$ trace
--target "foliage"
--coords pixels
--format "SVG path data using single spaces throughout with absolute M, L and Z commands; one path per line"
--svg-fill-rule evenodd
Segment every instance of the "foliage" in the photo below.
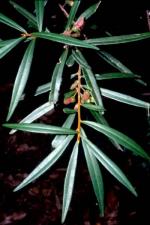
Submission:
M 123 44 L 150 38 L 150 32 L 117 36 L 108 36 L 88 39 L 82 32 L 87 21 L 97 10 L 101 2 L 92 5 L 79 15 L 77 14 L 81 1 L 66 1 L 64 5 L 58 5 L 66 17 L 66 22 L 62 33 L 54 33 L 49 30 L 44 23 L 45 9 L 47 2 L 43 0 L 39 1 L 35 0 L 35 12 L 30 12 L 22 6 L 12 1 L 10 3 L 27 21 L 26 29 L 4 14 L 0 13 L 0 22 L 18 31 L 18 36 L 12 39 L 6 40 L 0 40 L 0 58 L 2 58 L 19 44 L 26 44 L 27 46 L 16 76 L 14 83 L 12 95 L 7 117 L 8 122 L 14 113 L 20 101 L 24 99 L 25 94 L 25 90 L 32 65 L 33 58 L 36 57 L 35 50 L 38 38 L 46 44 L 45 40 L 58 44 L 62 52 L 58 61 L 55 66 L 49 82 L 43 85 L 39 86 L 35 92 L 35 96 L 48 92 L 48 97 L 47 102 L 38 107 L 18 123 L 7 123 L 3 124 L 4 127 L 11 128 L 11 134 L 19 130 L 30 132 L 54 134 L 55 136 L 52 142 L 53 151 L 30 173 L 14 191 L 18 191 L 39 177 L 53 165 L 57 161 L 67 148 L 70 143 L 74 143 L 74 145 L 66 171 L 64 185 L 62 211 L 62 223 L 64 222 L 69 208 L 73 192 L 77 163 L 79 155 L 79 149 L 84 152 L 88 170 L 90 175 L 93 187 L 99 205 L 101 217 L 104 215 L 104 188 L 102 175 L 100 165 L 104 166 L 117 180 L 136 196 L 137 192 L 121 169 L 101 150 L 97 144 L 92 142 L 87 130 L 91 129 L 96 133 L 103 133 L 115 147 L 120 150 L 129 150 L 134 154 L 143 158 L 149 160 L 150 158 L 140 145 L 124 134 L 110 127 L 105 117 L 105 108 L 103 102 L 103 98 L 107 98 L 134 106 L 149 109 L 149 103 L 128 95 L 100 87 L 98 82 L 102 80 L 121 79 L 133 79 L 137 82 L 142 83 L 141 77 L 135 74 L 117 59 L 109 53 L 100 49 L 99 46 Z M 62 88 L 62 81 L 67 78 L 63 75 L 66 67 L 74 69 L 74 74 L 70 74 L 69 80 L 72 82 L 70 90 L 64 90 L 64 108 L 62 112 L 67 117 L 62 127 L 38 123 L 32 123 L 43 115 L 57 107 L 59 101 Z M 99 74 L 95 74 L 92 68 L 92 65 L 87 62 L 85 54 L 91 51 L 118 70 L 118 72 Z M 70 13 L 67 12 L 68 8 L 70 8 Z M 33 31 L 28 33 L 28 29 Z

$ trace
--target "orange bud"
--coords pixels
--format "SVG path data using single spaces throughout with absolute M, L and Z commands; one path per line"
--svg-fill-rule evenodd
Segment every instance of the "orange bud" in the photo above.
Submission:
M 64 104 L 67 105 L 71 103 L 75 102 L 75 98 L 74 97 L 71 97 L 64 99 Z
M 84 101 L 87 101 L 90 97 L 90 93 L 86 90 L 86 92 L 85 90 L 82 96 L 82 100 Z
M 78 103 L 74 106 L 74 110 L 78 111 Z
M 78 18 L 80 19 L 76 21 L 74 25 L 74 29 L 79 30 L 84 26 L 84 17 L 80 17 L 82 18 Z

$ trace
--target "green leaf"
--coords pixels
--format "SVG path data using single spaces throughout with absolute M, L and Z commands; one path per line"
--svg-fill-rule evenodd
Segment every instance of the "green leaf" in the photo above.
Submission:
M 70 54 L 66 62 L 66 64 L 68 67 L 72 67 L 74 65 L 75 61 L 72 55 L 73 54 Z
M 128 95 L 113 91 L 108 89 L 102 88 L 100 89 L 101 91 L 102 96 L 112 99 L 116 101 L 117 101 L 127 104 L 132 105 L 137 107 L 141 107 L 144 108 L 149 109 L 150 105 L 150 103 L 146 102 L 130 96 Z
M 92 94 L 92 98 L 93 97 L 96 104 L 97 105 L 101 107 L 102 108 L 103 108 L 103 104 L 99 88 L 97 82 L 93 73 L 91 69 L 85 68 L 83 68 L 82 71 L 83 71 L 83 75 L 85 79 L 86 83 Z M 88 64 L 86 60 L 82 54 L 81 51 L 78 50 L 78 54 L 79 53 L 81 58 L 84 63 L 88 65 Z
M 53 72 L 51 82 L 51 91 L 49 97 L 49 101 L 54 103 L 54 104 L 58 101 L 60 89 L 61 84 L 62 80 L 62 76 L 64 68 L 65 63 L 67 58 L 68 52 L 68 48 L 66 48 L 62 54 L 60 58 L 58 63 L 56 65 Z
M 22 27 L 14 21 L 6 16 L 4 14 L 0 13 L 0 22 L 5 24 L 13 28 L 22 32 L 23 33 L 27 33 L 27 31 Z
M 130 182 L 125 175 L 117 165 L 107 156 L 95 145 L 89 140 L 85 138 L 83 139 L 88 147 L 89 151 L 93 152 L 92 153 L 97 159 L 111 174 L 122 184 L 133 194 L 136 196 L 137 196 L 137 194 L 134 188 Z
M 34 49 L 35 44 L 35 40 L 32 40 L 28 46 L 26 50 L 21 63 L 19 67 L 18 72 L 16 76 L 16 77 L 13 89 L 11 100 L 8 113 L 7 118 L 6 120 L 8 121 L 12 115 L 21 97 L 24 90 L 25 86 L 26 85 L 29 74 L 32 61 Z
M 125 73 L 115 72 L 113 73 L 109 73 L 99 74 L 95 74 L 96 80 L 102 80 L 115 79 L 130 78 L 139 78 L 141 77 L 132 73 Z
M 133 42 L 142 40 L 150 38 L 150 32 L 144 32 L 146 33 L 133 34 L 125 35 L 115 36 L 96 38 L 85 40 L 86 43 L 89 43 L 93 45 L 107 45 L 120 44 Z
M 102 174 L 98 163 L 96 158 L 87 144 L 83 138 L 81 138 L 85 157 L 87 165 L 91 179 L 93 186 L 94 191 L 97 199 L 100 211 L 100 215 L 103 216 L 104 216 L 104 188 Z M 82 133 L 83 135 L 83 131 L 82 129 Z
M 74 136 L 67 136 L 63 142 L 42 161 L 28 176 L 13 190 L 16 191 L 17 191 L 21 189 L 27 185 L 35 180 L 48 170 L 60 157 L 63 153 L 69 144 L 73 137 Z
M 81 18 L 83 18 L 87 20 L 89 18 L 96 12 L 101 2 L 102 1 L 98 1 L 98 3 L 94 4 L 87 9 L 82 13 L 78 19 L 79 20 Z
M 16 3 L 12 1 L 10 1 L 10 4 L 22 15 L 27 19 L 28 19 L 28 21 L 32 26 L 37 28 L 37 24 L 36 17 L 31 13 L 21 6 Z
M 147 159 L 150 160 L 150 157 L 148 155 L 140 145 L 139 145 L 133 140 L 124 134 L 116 130 L 105 125 L 100 124 L 95 122 L 89 121 L 82 121 L 82 123 L 87 125 L 92 128 L 102 133 L 112 139 L 115 140 L 121 145 L 131 151 L 135 154 Z
M 73 109 L 67 108 L 63 108 L 63 112 L 67 114 L 75 114 L 77 111 Z
M 19 122 L 19 123 L 23 124 L 21 123 L 31 123 L 39 118 L 45 114 L 53 110 L 54 108 L 54 104 L 47 102 L 45 103 L 39 107 L 32 111 L 32 112 Z M 10 133 L 11 134 L 15 133 L 17 131 L 15 130 L 11 130 Z
M 35 10 L 37 19 L 38 29 L 40 33 L 42 30 L 43 23 L 44 11 L 44 0 L 35 0 Z
M 66 93 L 64 93 L 64 98 L 66 98 L 64 99 L 69 98 L 75 95 L 76 93 L 76 91 L 72 90 Z
M 109 125 L 107 121 L 104 116 L 95 111 L 91 110 L 90 111 L 91 113 L 97 122 L 101 124 L 105 125 L 109 127 Z M 116 148 L 119 150 L 123 151 L 122 147 L 120 146 L 116 140 L 112 140 L 114 139 L 108 137 L 111 142 L 114 146 Z
M 64 128 L 57 126 L 41 124 L 42 123 L 34 123 L 30 124 L 24 123 L 19 124 L 17 123 L 7 123 L 2 125 L 5 126 L 3 127 L 10 128 L 23 131 L 36 133 L 51 134 L 76 134 L 76 131 L 71 129 Z
M 51 82 L 48 82 L 48 83 L 41 85 L 37 88 L 35 93 L 34 96 L 37 96 L 45 93 L 50 91 L 51 89 Z
M 18 38 L 5 41 L 2 41 L 2 44 L 0 41 L 0 46 L 2 46 L 0 49 L 0 60 L 2 58 L 9 52 L 17 45 L 25 38 L 22 37 L 20 38 Z
M 121 72 L 129 74 L 133 74 L 133 77 L 134 75 L 130 69 L 128 68 L 121 62 L 116 58 L 109 53 L 105 51 L 100 50 L 100 51 L 97 52 L 100 57 L 112 66 L 117 69 Z M 145 82 L 144 82 L 140 79 L 136 79 L 137 82 L 142 84 L 145 85 L 146 85 Z
M 71 27 L 73 23 L 74 19 L 76 15 L 76 13 L 79 7 L 80 3 L 80 1 L 78 0 L 79 1 L 74 1 L 73 6 L 72 5 L 69 15 L 69 19 L 68 17 L 67 23 L 65 29 L 65 30 L 69 30 Z
M 91 69 L 89 68 L 91 68 L 89 64 L 84 60 L 83 60 L 81 55 L 80 52 L 81 51 L 75 50 L 77 51 L 72 50 L 72 55 L 75 61 L 81 66 L 85 68 Z
M 69 162 L 65 178 L 64 184 L 63 197 L 62 214 L 62 218 L 61 220 L 63 224 L 64 222 L 66 217 L 70 204 L 72 196 L 74 184 L 76 170 L 77 164 L 78 150 L 79 144 L 76 142 L 73 149 Z
M 87 43 L 85 41 L 79 40 L 78 39 L 63 35 L 63 34 L 52 33 L 50 32 L 51 33 L 43 32 L 36 32 L 31 34 L 33 35 L 33 36 L 41 38 L 50 40 L 51 41 L 60 43 L 65 44 L 71 46 L 76 46 L 86 48 L 98 50 L 98 48 Z
M 85 108 L 96 111 L 101 112 L 101 114 L 104 114 L 104 108 L 102 108 L 99 106 L 88 103 L 85 103 L 80 106 L 83 106 Z
M 59 147 L 58 146 L 58 144 L 59 146 L 64 139 L 65 139 L 66 135 L 56 135 L 52 141 L 51 144 L 53 148 Z M 69 115 L 66 120 L 62 126 L 64 128 L 70 128 L 72 125 L 74 121 L 75 117 L 75 115 L 71 114 L 73 115 Z

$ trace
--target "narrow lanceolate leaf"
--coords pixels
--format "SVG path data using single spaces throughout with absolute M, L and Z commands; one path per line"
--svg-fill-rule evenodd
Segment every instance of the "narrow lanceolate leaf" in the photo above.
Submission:
M 63 108 L 63 112 L 67 114 L 73 114 L 77 113 L 77 111 L 73 109 L 67 108 Z
M 72 67 L 74 65 L 75 61 L 71 53 L 66 61 L 66 64 L 68 67 Z
M 89 18 L 96 12 L 101 2 L 100 0 L 98 3 L 94 4 L 87 9 L 82 13 L 78 19 L 79 21 L 79 18 L 83 18 L 82 17 L 87 20 Z
M 74 130 L 60 127 L 51 125 L 47 125 L 39 123 L 34 123 L 30 124 L 24 123 L 19 124 L 17 123 L 7 123 L 2 125 L 5 126 L 3 127 L 10 128 L 23 131 L 36 133 L 51 134 L 76 134 L 76 131 Z
M 40 31 L 41 33 L 43 24 L 44 10 L 44 0 L 35 0 L 35 9 L 37 21 L 39 33 Z
M 127 104 L 132 105 L 138 107 L 140 107 L 148 109 L 150 107 L 150 103 L 146 102 L 136 98 L 132 97 L 128 95 L 113 91 L 112 91 L 108 89 L 102 88 L 100 89 L 101 91 L 102 96 L 112 99 L 116 101 L 117 101 Z
M 37 24 L 36 17 L 31 13 L 21 6 L 16 3 L 12 1 L 10 1 L 10 5 L 11 3 L 13 7 L 22 15 L 27 19 L 28 19 L 28 21 L 32 26 L 37 28 Z
M 81 56 L 80 58 L 81 55 L 79 51 L 78 50 L 74 51 L 73 49 L 72 54 L 72 55 L 75 61 L 81 66 L 85 68 L 91 69 L 89 68 L 91 68 L 89 64 L 84 60 L 83 61 Z
M 104 188 L 102 174 L 96 158 L 94 154 L 93 154 L 91 150 L 83 138 L 82 139 L 82 143 L 85 157 L 87 165 L 91 179 L 93 186 L 94 191 L 97 199 L 100 211 L 100 215 L 103 216 L 104 214 Z
M 78 9 L 80 4 L 80 0 L 76 1 L 74 1 L 73 6 L 71 8 L 67 22 L 65 29 L 66 30 L 70 29 L 74 21 L 74 19 L 76 15 L 76 13 Z
M 142 147 L 133 140 L 124 134 L 116 130 L 105 125 L 100 124 L 95 122 L 89 121 L 83 121 L 81 122 L 96 130 L 99 132 L 100 132 L 112 139 L 115 140 L 121 145 L 131 151 L 135 154 L 140 156 L 142 157 L 150 160 L 150 158 L 147 154 Z
M 66 174 L 64 183 L 63 198 L 62 215 L 62 220 L 61 218 L 62 223 L 64 222 L 69 208 L 72 196 L 74 184 L 76 170 L 77 164 L 78 150 L 79 144 L 76 142 L 73 149 L 69 162 Z
M 22 37 L 20 38 L 14 39 L 5 41 L 1 41 L 3 42 L 2 45 L 1 44 L 0 42 L 1 49 L 0 47 L 0 59 L 3 57 L 9 52 L 18 44 L 25 38 Z
M 51 91 L 49 97 L 49 101 L 54 103 L 54 104 L 58 101 L 60 89 L 61 84 L 62 80 L 62 76 L 64 68 L 65 63 L 67 58 L 68 52 L 68 48 L 66 48 L 60 58 L 58 63 L 57 63 L 55 67 L 52 75 L 51 86 Z
M 3 40 L 0 40 L 0 48 L 6 46 L 10 44 L 14 41 L 19 39 L 21 38 L 18 38 L 16 39 Z
M 45 114 L 49 112 L 54 109 L 54 104 L 47 102 L 45 103 L 39 107 L 32 111 L 32 112 L 19 122 L 20 123 L 31 123 L 39 118 Z M 15 133 L 17 131 L 15 130 L 11 130 L 10 133 L 11 134 Z
M 69 144 L 73 137 L 74 136 L 67 136 L 63 142 L 42 161 L 28 176 L 13 190 L 16 191 L 17 191 L 21 189 L 27 185 L 35 180 L 48 170 L 60 157 L 63 153 Z
M 136 196 L 137 196 L 137 194 L 134 188 L 130 182 L 125 175 L 117 165 L 107 156 L 95 145 L 89 140 L 86 138 L 83 139 L 88 147 L 89 151 L 93 152 L 92 153 L 97 159 L 111 174 L 132 193 Z
M 52 142 L 51 143 L 52 147 L 55 148 L 60 145 L 63 140 L 65 139 L 66 135 L 56 135 Z M 72 114 L 68 116 L 66 120 L 62 126 L 64 128 L 70 128 L 72 125 L 75 118 L 75 115 Z
M 34 96 L 37 96 L 45 93 L 50 91 L 51 87 L 51 82 L 48 82 L 48 83 L 41 85 L 36 89 Z
M 109 127 L 109 125 L 107 121 L 104 116 L 95 111 L 91 110 L 90 111 L 91 113 L 97 122 L 101 124 L 105 125 Z M 123 151 L 123 149 L 122 148 L 116 140 L 112 140 L 114 139 L 108 137 L 111 142 L 114 146 L 116 148 L 119 150 Z
M 104 108 L 102 108 L 99 106 L 88 103 L 85 103 L 80 106 L 83 106 L 85 108 L 96 111 L 101 112 L 101 114 L 104 114 Z
M 90 39 L 86 40 L 85 42 L 89 43 L 93 45 L 107 45 L 120 44 L 132 42 L 143 40 L 149 38 L 150 38 L 150 32 L 146 32 L 144 33 L 135 34 L 125 35 L 115 36 L 105 37 Z
M 8 17 L 1 13 L 0 14 L 0 23 L 3 23 L 17 30 L 18 30 L 23 33 L 27 33 L 27 31 L 22 27 L 14 21 Z
M 133 78 L 136 78 L 136 81 L 144 85 L 146 85 L 145 82 L 142 81 L 142 80 L 135 77 L 134 76 L 134 75 L 130 69 L 128 68 L 121 62 L 116 58 L 109 53 L 105 51 L 100 50 L 100 51 L 97 52 L 100 57 L 112 66 L 121 72 L 126 73 L 133 74 Z
M 11 100 L 7 117 L 7 121 L 9 120 L 13 113 L 23 93 L 25 86 L 26 85 L 29 74 L 32 61 L 34 49 L 35 44 L 35 40 L 32 40 L 28 46 L 26 50 L 21 63 L 19 67 L 18 72 L 16 76 L 16 77 L 13 89 Z
M 67 36 L 66 36 L 62 34 L 53 33 L 49 32 L 51 33 L 43 32 L 34 32 L 36 33 L 32 33 L 33 36 L 49 40 L 51 41 L 60 43 L 71 46 L 76 46 L 86 48 L 98 50 L 98 48 L 96 46 L 92 46 L 92 45 L 85 42 L 81 40 Z
M 117 79 L 132 78 L 139 78 L 141 77 L 137 75 L 132 73 L 127 73 L 113 72 L 115 73 L 111 73 L 99 74 L 95 74 L 96 80 L 106 80 Z

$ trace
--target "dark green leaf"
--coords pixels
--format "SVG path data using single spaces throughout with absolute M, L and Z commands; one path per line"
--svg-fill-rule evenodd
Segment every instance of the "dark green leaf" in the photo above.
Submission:
M 86 103 L 82 104 L 83 107 L 88 109 L 96 111 L 101 112 L 101 114 L 104 114 L 104 108 L 102 108 L 99 106 L 88 103 Z
M 66 64 L 68 67 L 72 67 L 74 65 L 75 61 L 72 55 L 71 53 L 66 62 Z
M 63 142 L 42 161 L 21 183 L 13 190 L 16 191 L 17 191 L 21 189 L 30 183 L 35 180 L 48 170 L 60 157 L 63 153 L 69 144 L 73 137 L 74 136 L 67 136 Z
M 89 64 L 84 60 L 83 60 L 81 56 L 80 51 L 76 50 L 77 51 L 72 50 L 72 55 L 75 61 L 81 66 L 85 68 L 91 69 L 89 68 L 91 68 Z
M 121 170 L 111 159 L 102 152 L 99 148 L 86 138 L 83 139 L 88 147 L 89 151 L 93 152 L 92 153 L 99 161 L 112 175 L 132 193 L 136 196 L 137 196 L 137 194 L 134 188 L 123 172 Z
M 130 96 L 128 95 L 113 91 L 109 90 L 110 89 L 101 88 L 100 91 L 101 89 L 101 94 L 105 97 L 112 99 L 116 101 L 117 101 L 127 104 L 135 106 L 144 108 L 149 109 L 150 105 L 150 103 L 146 102 Z
M 79 40 L 78 39 L 63 35 L 63 34 L 52 33 L 42 32 L 36 32 L 31 34 L 33 35 L 33 36 L 41 38 L 50 40 L 51 41 L 57 42 L 71 46 L 76 46 L 86 48 L 98 50 L 98 48 L 94 46 L 90 45 L 92 44 L 85 43 L 85 41 Z
M 64 222 L 66 217 L 70 204 L 72 196 L 74 185 L 75 176 L 77 164 L 78 150 L 79 144 L 76 142 L 73 149 L 69 162 L 65 178 L 64 184 L 63 197 L 62 214 L 62 218 L 61 220 L 63 224 Z
M 54 134 L 75 134 L 76 132 L 75 130 L 64 128 L 56 126 L 51 125 L 47 125 L 39 123 L 26 124 L 26 123 L 19 124 L 17 123 L 7 123 L 2 125 L 5 126 L 3 127 L 10 128 L 23 131 L 37 133 Z
M 19 122 L 19 123 L 23 124 L 21 123 L 31 123 L 39 118 L 45 114 L 53 110 L 54 108 L 54 104 L 47 102 L 45 103 L 39 107 L 32 111 L 32 112 Z M 11 129 L 10 134 L 12 134 L 17 130 L 12 130 Z
M 75 95 L 76 91 L 72 90 L 73 91 L 70 91 L 64 94 L 64 98 L 67 99 L 65 98 L 69 98 Z
M 142 157 L 150 160 L 150 158 L 140 145 L 139 145 L 133 140 L 124 134 L 116 130 L 105 125 L 100 124 L 92 121 L 83 121 L 81 122 L 100 132 L 112 139 L 115 140 L 121 145 L 133 152 L 133 153 Z
M 32 40 L 28 46 L 26 50 L 21 63 L 19 67 L 18 72 L 16 76 L 16 77 L 13 89 L 11 100 L 7 117 L 7 121 L 9 120 L 13 113 L 23 93 L 25 86 L 26 85 L 29 74 L 32 61 L 34 49 L 35 44 L 35 40 Z
M 113 72 L 115 73 L 111 73 L 99 74 L 95 74 L 96 80 L 104 80 L 113 79 L 117 79 L 120 78 L 118 79 L 127 78 L 139 78 L 141 77 L 132 73 L 127 73 Z
M 87 20 L 89 18 L 96 12 L 101 2 L 100 0 L 98 3 L 94 4 L 87 9 L 82 13 L 78 19 L 79 20 L 81 18 L 83 18 Z
M 76 110 L 68 108 L 64 108 L 63 111 L 64 113 L 69 114 L 73 114 L 77 112 Z
M 6 16 L 4 14 L 0 13 L 0 22 L 5 24 L 13 28 L 22 32 L 23 33 L 27 33 L 26 30 L 14 21 Z
M 85 157 L 87 165 L 91 179 L 93 186 L 94 191 L 99 205 L 100 213 L 101 216 L 104 216 L 104 188 L 102 174 L 96 158 L 87 144 L 83 138 L 82 139 L 82 143 Z M 82 133 L 83 135 L 83 130 Z
M 43 23 L 44 11 L 44 0 L 35 0 L 35 10 L 37 19 L 38 29 L 40 33 L 42 30 Z
M 53 148 L 55 148 L 59 145 L 60 145 L 63 140 L 65 139 L 66 135 L 56 135 L 54 139 L 52 140 L 51 144 Z M 73 115 L 69 115 L 66 120 L 62 126 L 64 128 L 70 128 L 72 125 L 74 121 L 75 117 L 75 115 L 71 114 Z
M 52 75 L 51 86 L 51 91 L 49 97 L 49 101 L 54 103 L 55 104 L 58 100 L 59 96 L 60 88 L 61 85 L 63 72 L 65 63 L 67 58 L 68 52 L 68 48 L 66 48 L 60 58 L 58 63 L 57 63 L 55 67 Z
M 32 26 L 37 28 L 37 24 L 36 17 L 31 13 L 21 6 L 16 3 L 12 1 L 10 1 L 10 2 L 17 11 L 27 19 L 28 19 L 28 21 Z
M 73 23 L 74 19 L 76 15 L 76 13 L 78 9 L 80 4 L 80 0 L 76 1 L 74 1 L 73 6 L 72 5 L 69 15 L 69 19 L 68 17 L 67 23 L 65 29 L 65 30 L 69 30 L 71 27 Z
M 18 44 L 25 38 L 22 37 L 20 38 L 18 38 L 5 41 L 2 41 L 2 44 L 0 41 L 0 46 L 4 46 L 0 48 L 0 60 L 2 58 L 9 52 Z
M 105 37 L 89 39 L 84 42 L 89 43 L 93 45 L 107 45 L 120 44 L 132 42 L 143 40 L 149 38 L 150 38 L 150 32 L 144 32 L 146 33 L 133 34 L 125 35 L 115 36 Z

